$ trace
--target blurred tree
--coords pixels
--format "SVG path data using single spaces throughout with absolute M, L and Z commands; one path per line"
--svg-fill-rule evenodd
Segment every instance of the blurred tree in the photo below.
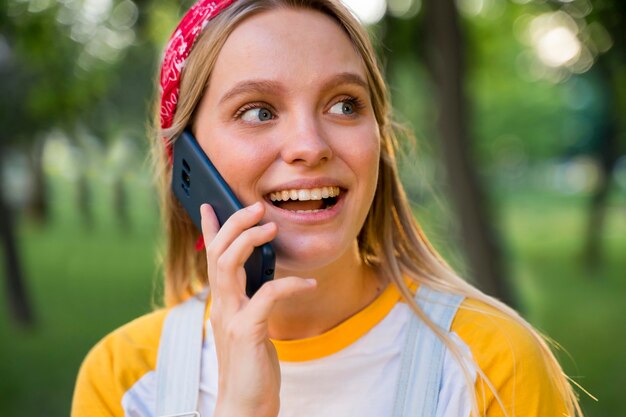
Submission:
M 0 198 L 0 239 L 2 243 L 4 258 L 5 279 L 7 299 L 12 317 L 19 323 L 23 325 L 28 325 L 33 323 L 33 314 L 25 286 L 25 282 L 21 264 L 13 219 L 13 214 L 11 209 L 7 204 L 5 198 Z M 4 195 L 2 181 L 0 181 L 0 196 Z
M 494 218 L 490 213 L 489 207 L 473 158 L 473 141 L 471 137 L 469 102 L 466 93 L 466 74 L 464 37 L 456 4 L 452 1 L 424 0 L 424 11 L 426 63 L 437 89 L 437 123 L 452 202 L 455 204 L 460 227 L 462 245 L 467 256 L 472 276 L 483 290 L 512 306 L 516 304 L 510 288 L 494 226 Z
M 3 6 L 8 13 L 3 13 L 2 34 L 12 59 L 8 77 L 16 82 L 7 87 L 10 93 L 0 106 L 4 119 L 11 120 L 13 144 L 36 149 L 32 153 L 35 184 L 41 184 L 34 193 L 33 204 L 35 217 L 43 221 L 47 218 L 45 184 L 39 157 L 46 133 L 54 129 L 59 129 L 80 148 L 92 148 L 93 141 L 104 141 L 107 145 L 120 131 L 128 132 L 136 139 L 144 137 L 148 98 L 152 95 L 152 81 L 156 51 L 151 14 L 153 9 L 172 8 L 173 0 L 163 2 L 120 0 L 92 3 L 79 0 L 69 0 L 61 2 L 29 2 L 9 0 Z M 84 164 L 77 180 L 80 212 L 88 225 L 92 222 L 89 178 L 95 168 L 92 160 Z
M 57 128 L 80 145 L 85 130 L 106 139 L 119 129 L 128 130 L 130 126 L 143 134 L 146 107 L 145 103 L 151 88 L 152 67 L 155 53 L 150 39 L 136 39 L 135 26 L 139 17 L 138 7 L 130 0 L 89 3 L 79 0 L 31 2 L 8 0 L 0 3 L 0 76 L 2 80 L 0 87 L 0 121 L 3 127 L 1 147 L 32 149 L 31 155 L 34 190 L 29 211 L 36 220 L 44 223 L 49 217 L 47 202 L 49 198 L 42 166 L 43 147 L 47 133 Z M 2 239 L 8 273 L 6 278 L 10 290 L 7 294 L 10 306 L 22 306 L 13 310 L 16 318 L 30 317 L 18 255 L 14 220 L 6 200 L 2 200 Z M 80 211 L 87 224 L 92 223 L 89 183 L 84 169 L 77 180 Z M 125 54 L 131 45 L 137 45 L 137 59 L 123 61 Z M 143 1 L 147 8 L 153 2 Z M 91 163 L 83 164 L 91 169 Z M 7 155 L 4 149 L 0 156 Z
M 561 65 L 561 70 L 569 73 L 571 77 L 568 81 L 573 91 L 570 99 L 575 110 L 572 115 L 577 119 L 576 125 L 583 124 L 588 126 L 588 133 L 580 136 L 574 146 L 577 151 L 593 157 L 597 162 L 600 172 L 590 199 L 583 257 L 588 267 L 595 267 L 601 263 L 602 249 L 602 237 L 605 227 L 606 211 L 611 189 L 613 175 L 617 162 L 622 154 L 626 154 L 626 126 L 623 116 L 626 111 L 626 32 L 626 2 L 619 0 L 599 0 L 592 2 L 585 0 L 550 0 L 548 4 L 554 12 L 567 17 L 566 25 L 572 26 L 579 46 L 579 52 Z
M 626 38 L 626 2 L 619 0 L 601 0 L 594 2 L 587 24 L 594 28 L 595 33 L 591 33 L 592 47 L 602 46 L 597 38 L 602 35 L 602 28 L 606 29 L 612 41 L 612 45 L 609 50 L 604 53 L 600 51 L 594 66 L 604 81 L 605 102 L 607 108 L 604 126 L 598 139 L 595 155 L 601 168 L 600 178 L 590 202 L 585 249 L 585 260 L 590 267 L 600 264 L 602 251 L 602 237 L 605 226 L 606 211 L 611 184 L 617 161 L 621 155 L 626 155 L 626 127 L 623 116 L 626 112 Z
M 435 97 L 431 113 L 436 115 L 436 132 L 445 170 L 450 199 L 454 205 L 460 231 L 461 246 L 464 250 L 470 275 L 481 289 L 511 305 L 516 304 L 508 282 L 499 244 L 494 227 L 494 220 L 479 177 L 473 157 L 474 144 L 471 135 L 471 118 L 466 91 L 465 50 L 465 39 L 456 4 L 451 1 L 424 0 L 421 12 L 407 21 L 387 19 L 385 42 L 393 52 L 389 60 L 389 66 L 406 65 L 407 57 L 417 57 L 425 63 L 431 79 Z
M 587 267 L 592 268 L 601 265 L 603 249 L 602 239 L 606 217 L 606 211 L 611 189 L 613 171 L 620 156 L 619 148 L 619 129 L 616 109 L 619 105 L 615 101 L 616 97 L 612 90 L 613 77 L 605 59 L 600 58 L 586 73 L 573 76 L 568 83 L 572 95 L 584 105 L 577 105 L 572 111 L 572 117 L 576 119 L 575 125 L 589 126 L 584 129 L 580 139 L 572 145 L 571 154 L 574 158 L 583 155 L 589 155 L 596 159 L 599 172 L 595 180 L 589 203 L 586 232 L 584 243 L 583 259 Z
M 501 251 L 494 229 L 497 223 L 481 185 L 481 179 L 495 191 L 502 192 L 518 186 L 558 187 L 562 193 L 569 186 L 581 186 L 582 182 L 595 184 L 589 207 L 585 258 L 590 265 L 598 264 L 602 248 L 602 236 L 611 187 L 612 171 L 625 150 L 626 122 L 622 116 L 626 111 L 626 30 L 626 3 L 618 0 L 479 1 L 467 0 L 444 2 L 388 0 L 390 14 L 405 6 L 402 19 L 386 16 L 384 31 L 388 73 L 397 78 L 401 109 L 414 121 L 426 137 L 438 137 L 452 201 L 457 210 L 462 239 L 471 243 L 467 236 L 481 236 L 479 243 L 466 249 L 468 263 L 478 280 L 484 277 L 486 267 L 503 272 L 499 255 L 491 263 L 489 252 L 478 248 L 494 248 L 496 256 Z M 596 159 L 600 172 L 597 180 L 568 178 L 579 184 L 558 185 L 554 182 L 557 163 L 575 151 Z M 423 88 L 421 62 L 426 64 L 434 84 Z M 490 283 L 483 283 L 481 287 L 494 294 L 499 290 L 489 290 Z M 459 12 L 465 17 L 460 23 L 455 12 Z M 437 119 L 436 130 L 428 125 Z M 473 263 L 485 259 L 482 267 Z M 398 70 L 400 66 L 411 70 Z

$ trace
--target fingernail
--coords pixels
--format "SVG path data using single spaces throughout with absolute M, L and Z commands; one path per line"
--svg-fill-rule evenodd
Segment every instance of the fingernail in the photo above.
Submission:
M 317 283 L 316 279 L 310 278 L 305 280 L 308 286 L 312 286 L 311 287 L 316 285 Z
M 200 207 L 200 211 L 201 217 L 209 213 L 212 209 L 212 207 L 207 203 L 203 203 Z
M 274 227 L 274 223 L 272 222 L 268 222 L 270 223 L 266 223 L 261 226 L 264 229 L 272 229 Z

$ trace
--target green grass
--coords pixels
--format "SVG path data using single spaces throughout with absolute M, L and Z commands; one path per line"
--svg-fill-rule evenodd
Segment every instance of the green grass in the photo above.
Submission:
M 586 201 L 579 198 L 546 196 L 537 202 L 537 196 L 514 196 L 504 202 L 505 223 L 517 285 L 521 294 L 526 315 L 532 323 L 558 342 L 566 351 L 558 354 L 568 375 L 599 399 L 596 403 L 583 393 L 581 397 L 584 409 L 590 417 L 608 417 L 626 415 L 626 406 L 623 401 L 623 389 L 626 385 L 626 305 L 624 298 L 626 291 L 626 200 L 613 201 L 609 206 L 606 228 L 602 241 L 604 262 L 596 268 L 587 268 L 583 262 L 583 242 L 581 236 L 584 231 Z
M 0 291 L 0 306 L 3 312 L 0 329 L 0 416 L 68 416 L 75 377 L 82 358 L 101 337 L 123 323 L 152 309 L 154 283 L 160 278 L 155 266 L 155 247 L 158 240 L 158 222 L 156 205 L 149 189 L 131 181 L 133 230 L 121 231 L 108 204 L 110 186 L 100 181 L 93 181 L 96 225 L 89 231 L 83 227 L 73 203 L 73 188 L 59 180 L 53 182 L 53 223 L 40 229 L 31 224 L 20 224 L 20 239 L 29 288 L 37 318 L 36 327 L 26 330 L 17 328 L 8 318 L 4 294 Z M 540 329 L 562 344 L 572 357 L 560 355 L 568 374 L 599 398 L 598 404 L 583 396 L 583 404 L 590 417 L 608 417 L 626 415 L 626 407 L 621 399 L 626 380 L 626 337 L 623 333 L 626 314 L 626 217 L 624 201 L 614 203 L 609 213 L 609 222 L 605 236 L 605 265 L 594 272 L 585 270 L 580 261 L 585 201 L 580 198 L 529 193 L 501 196 L 497 199 L 508 259 L 525 316 Z M 433 221 L 437 214 L 437 209 L 424 217 L 431 220 L 426 229 L 438 235 L 434 240 L 444 245 L 454 255 L 454 243 L 445 239 L 445 228 Z
M 108 199 L 107 184 L 95 182 L 94 187 L 97 197 L 93 200 L 96 222 L 92 230 L 85 230 L 76 211 L 72 209 L 73 196 L 67 187 L 53 187 L 54 222 L 46 227 L 39 227 L 29 224 L 22 225 L 20 236 L 23 262 L 37 322 L 33 329 L 20 329 L 8 320 L 4 296 L 0 302 L 3 313 L 0 323 L 0 389 L 0 416 L 68 416 L 75 377 L 82 358 L 101 337 L 126 321 L 151 309 L 153 283 L 157 274 L 155 270 L 155 243 L 157 236 L 156 206 L 150 203 L 149 190 L 143 189 L 134 195 L 133 228 L 131 232 L 123 232 L 112 219 L 109 208 L 101 204 Z

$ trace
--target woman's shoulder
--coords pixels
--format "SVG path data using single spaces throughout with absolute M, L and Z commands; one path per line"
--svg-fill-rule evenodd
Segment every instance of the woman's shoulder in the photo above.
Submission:
M 86 361 L 92 356 L 106 355 L 111 356 L 113 360 L 117 359 L 126 358 L 139 354 L 146 356 L 150 356 L 154 355 L 152 362 L 156 362 L 156 353 L 163 324 L 169 309 L 159 309 L 137 318 L 127 323 L 116 329 L 107 335 L 99 342 L 94 347 L 87 356 Z
M 462 303 L 452 323 L 451 330 L 456 333 L 480 356 L 481 352 L 519 353 L 523 352 L 527 355 L 541 355 L 541 345 L 530 325 L 521 318 L 513 314 L 499 309 L 480 300 L 467 298 Z
M 107 409 L 114 411 L 113 415 L 124 415 L 121 406 L 121 396 L 146 374 L 155 370 L 160 336 L 163 324 L 169 310 L 165 309 L 160 309 L 138 318 L 118 328 L 107 335 L 92 348 L 81 365 L 76 384 L 72 409 L 72 416 L 80 416 L 84 415 L 99 416 L 102 411 Z
M 483 370 L 489 369 L 491 373 L 498 372 L 507 372 L 514 367 L 516 371 L 529 371 L 545 368 L 544 348 L 545 344 L 527 322 L 512 313 L 502 311 L 484 302 L 473 299 L 466 299 L 461 305 L 453 322 L 451 328 L 469 347 L 475 360 Z
M 506 312 L 479 300 L 466 299 L 461 305 L 451 326 L 451 331 L 457 334 L 470 349 L 473 359 L 483 373 L 477 377 L 476 387 L 479 400 L 483 398 L 485 409 L 500 409 L 493 392 L 495 390 L 509 412 L 513 411 L 519 415 L 556 415 L 564 409 L 564 403 L 552 376 L 555 371 L 549 359 L 549 348 L 536 331 L 525 321 L 514 313 Z

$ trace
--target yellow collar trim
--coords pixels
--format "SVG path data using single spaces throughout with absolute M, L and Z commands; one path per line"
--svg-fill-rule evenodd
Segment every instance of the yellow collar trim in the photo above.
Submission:
M 381 321 L 391 310 L 400 298 L 400 294 L 395 285 L 390 283 L 386 288 L 375 300 L 362 310 L 330 330 L 322 334 L 308 338 L 293 340 L 271 340 L 277 350 L 278 360 L 289 362 L 303 362 L 322 358 L 340 351 L 356 341 Z

